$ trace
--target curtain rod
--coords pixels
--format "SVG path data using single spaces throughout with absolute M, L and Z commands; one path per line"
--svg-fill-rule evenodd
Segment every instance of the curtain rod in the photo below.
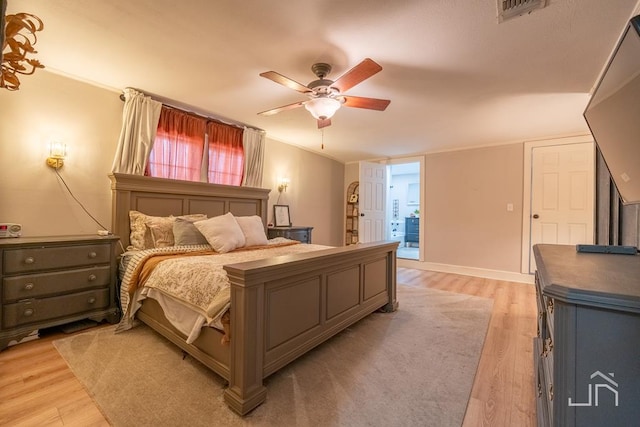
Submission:
M 266 132 L 265 130 L 252 126 L 240 123 L 232 123 L 200 113 L 199 113 L 186 109 L 187 106 L 180 106 L 172 105 L 164 101 L 159 101 L 165 107 L 182 111 L 186 113 L 194 116 L 203 118 L 209 121 L 212 121 L 231 126 L 239 128 L 249 128 L 261 132 Z M 125 98 L 123 92 L 119 96 L 120 100 L 124 102 Z M 136 89 L 138 91 L 142 93 L 146 96 L 149 96 L 157 101 L 154 97 Z

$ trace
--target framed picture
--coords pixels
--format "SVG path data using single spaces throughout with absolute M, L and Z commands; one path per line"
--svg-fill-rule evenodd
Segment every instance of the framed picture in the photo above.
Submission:
M 291 226 L 290 216 L 289 211 L 289 205 L 274 205 L 274 224 L 276 227 L 283 226 Z
M 351 194 L 349 200 L 350 203 L 357 203 L 358 201 L 358 194 Z

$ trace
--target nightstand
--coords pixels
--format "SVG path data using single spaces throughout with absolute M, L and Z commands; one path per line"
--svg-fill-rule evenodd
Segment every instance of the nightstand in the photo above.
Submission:
M 96 321 L 106 320 L 115 324 L 119 319 L 116 290 L 117 274 L 116 246 L 119 238 L 115 236 L 55 236 L 51 237 L 32 237 L 5 239 L 0 240 L 0 351 L 7 347 L 8 343 L 14 340 L 18 341 L 39 329 L 69 323 L 87 318 Z
M 297 240 L 303 243 L 311 243 L 312 237 L 312 233 L 313 227 L 303 226 L 291 226 L 287 227 L 283 226 L 284 227 L 269 227 L 267 230 L 267 235 L 269 239 L 277 237 L 283 237 L 288 239 Z

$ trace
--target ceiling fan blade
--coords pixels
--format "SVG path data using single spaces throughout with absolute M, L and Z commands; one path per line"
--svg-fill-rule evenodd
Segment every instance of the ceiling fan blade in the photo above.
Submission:
M 382 70 L 381 66 L 369 58 L 367 58 L 337 79 L 331 86 L 337 89 L 342 93 L 346 91 L 365 80 Z
M 304 105 L 306 101 L 302 101 L 291 104 L 290 104 L 272 109 L 257 113 L 261 115 L 267 116 L 276 114 L 282 111 L 288 110 L 300 107 Z
M 268 71 L 260 74 L 260 76 L 264 77 L 284 86 L 302 93 L 307 93 L 312 91 L 306 86 L 280 74 L 274 71 Z
M 317 119 L 318 129 L 323 129 L 321 128 L 327 127 L 331 125 L 331 120 L 329 119 Z
M 348 96 L 344 96 L 344 106 L 348 107 L 357 108 L 369 109 L 373 110 L 384 111 L 390 103 L 390 100 L 362 97 Z

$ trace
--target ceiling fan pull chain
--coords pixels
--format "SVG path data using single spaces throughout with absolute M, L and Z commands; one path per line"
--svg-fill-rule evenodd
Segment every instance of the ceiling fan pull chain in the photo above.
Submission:
M 323 151 L 324 147 L 324 128 L 322 128 L 321 131 L 321 148 Z

